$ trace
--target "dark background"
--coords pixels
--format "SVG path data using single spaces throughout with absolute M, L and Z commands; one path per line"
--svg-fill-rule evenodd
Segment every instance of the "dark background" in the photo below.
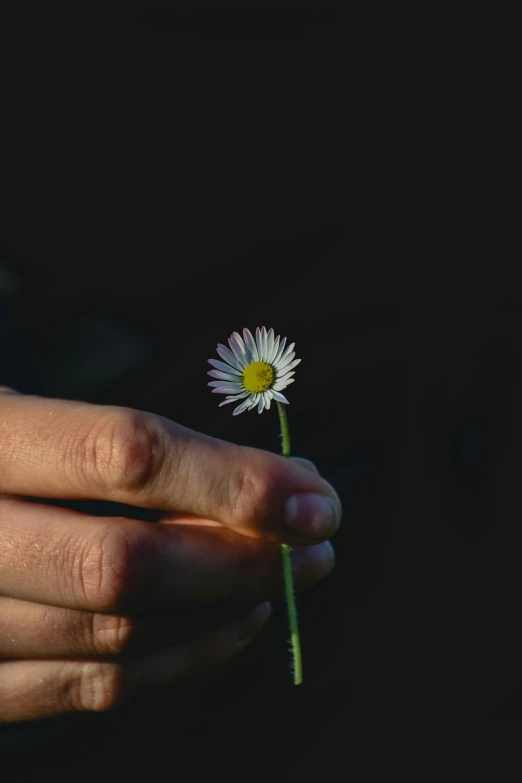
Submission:
M 282 608 L 258 642 L 234 664 L 202 683 L 101 718 L 102 733 L 41 762 L 24 780 L 171 778 L 182 780 L 336 779 L 429 782 L 518 780 L 522 771 L 519 611 L 521 589 L 520 481 L 522 299 L 516 275 L 520 261 L 519 70 L 521 15 L 516 3 L 427 4 L 421 11 L 315 5 L 233 9 L 124 1 L 32 6 L 19 3 L 4 12 L 1 213 L 2 259 L 17 279 L 10 302 L 11 319 L 33 367 L 11 361 L 11 383 L 47 394 L 150 410 L 212 435 L 269 449 L 277 449 L 277 416 L 232 416 L 207 389 L 206 361 L 233 330 L 265 324 L 296 342 L 300 365 L 289 411 L 294 453 L 314 459 L 342 496 L 346 518 L 335 540 L 338 564 L 334 575 L 300 600 L 306 682 L 294 690 L 288 674 Z

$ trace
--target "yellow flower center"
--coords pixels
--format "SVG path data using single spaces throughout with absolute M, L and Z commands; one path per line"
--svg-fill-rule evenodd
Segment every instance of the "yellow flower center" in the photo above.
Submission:
M 249 365 L 243 372 L 243 384 L 248 391 L 253 393 L 266 392 L 271 386 L 274 379 L 274 371 L 271 365 L 265 362 L 257 361 Z

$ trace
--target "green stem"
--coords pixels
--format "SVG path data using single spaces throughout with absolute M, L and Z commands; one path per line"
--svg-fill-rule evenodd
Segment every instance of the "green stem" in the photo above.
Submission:
M 290 457 L 291 446 L 290 441 L 290 437 L 287 417 L 284 403 L 277 402 L 281 430 L 282 442 L 282 456 L 287 458 Z
M 301 649 L 293 582 L 291 558 L 291 548 L 286 544 L 281 544 L 281 549 L 283 564 L 283 571 L 287 609 L 290 631 L 290 638 L 292 653 L 293 672 L 294 684 L 299 685 L 303 682 Z M 282 456 L 288 458 L 290 455 L 290 438 L 287 418 L 284 404 L 277 403 L 280 421 L 282 440 Z

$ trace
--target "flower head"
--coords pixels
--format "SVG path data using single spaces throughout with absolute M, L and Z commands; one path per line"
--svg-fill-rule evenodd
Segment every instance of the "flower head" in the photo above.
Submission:
M 214 392 L 228 395 L 220 406 L 239 400 L 244 400 L 233 410 L 233 415 L 238 415 L 246 410 L 250 410 L 257 406 L 259 414 L 265 408 L 269 410 L 272 398 L 281 403 L 289 404 L 287 398 L 280 392 L 295 380 L 293 369 L 301 360 L 295 359 L 294 342 L 285 349 L 286 338 L 275 337 L 273 328 L 268 330 L 257 327 L 255 340 L 248 328 L 243 330 L 243 338 L 235 331 L 228 340 L 230 348 L 218 343 L 217 351 L 223 361 L 212 359 L 208 360 L 214 369 L 207 373 L 218 380 L 209 383 Z

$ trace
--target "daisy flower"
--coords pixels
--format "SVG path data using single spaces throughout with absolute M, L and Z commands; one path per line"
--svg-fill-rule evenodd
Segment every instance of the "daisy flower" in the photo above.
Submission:
M 285 349 L 286 338 L 275 337 L 272 327 L 268 331 L 263 327 L 257 327 L 255 340 L 248 328 L 243 330 L 243 337 L 235 331 L 228 340 L 230 348 L 219 343 L 217 347 L 217 352 L 223 361 L 212 359 L 208 360 L 214 369 L 207 374 L 217 379 L 209 383 L 215 393 L 228 395 L 219 407 L 240 400 L 244 400 L 233 410 L 233 416 L 257 407 L 259 413 L 269 408 L 273 399 L 280 403 L 288 404 L 288 399 L 280 392 L 293 382 L 294 368 L 300 363 L 301 359 L 295 359 L 294 342 Z
M 248 328 L 243 330 L 243 337 L 234 331 L 228 340 L 230 348 L 218 343 L 217 351 L 222 360 L 208 359 L 213 368 L 208 374 L 217 379 L 209 383 L 214 393 L 225 394 L 226 398 L 219 406 L 242 400 L 233 412 L 234 416 L 257 407 L 259 413 L 270 408 L 272 399 L 276 401 L 280 420 L 283 457 L 290 457 L 290 437 L 285 406 L 289 402 L 281 392 L 294 381 L 294 368 L 301 360 L 295 359 L 294 342 L 285 349 L 286 338 L 275 337 L 273 328 L 257 327 L 255 340 Z M 281 543 L 284 581 L 289 623 L 294 684 L 299 685 L 303 682 L 300 640 L 293 583 L 290 545 Z

